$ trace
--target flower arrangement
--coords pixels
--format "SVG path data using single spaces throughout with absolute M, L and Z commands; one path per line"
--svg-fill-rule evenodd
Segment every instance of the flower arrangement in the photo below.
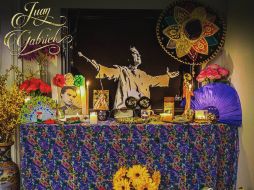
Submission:
M 34 78 L 30 78 L 32 79 L 26 80 L 20 85 L 20 90 L 21 90 L 32 96 L 44 95 L 50 93 L 51 91 L 51 86 L 50 86 L 44 82 L 40 79 Z
M 73 86 L 73 85 L 77 87 L 83 86 L 85 83 L 85 78 L 81 75 L 76 75 L 74 76 L 70 73 L 68 73 L 64 75 L 60 74 L 56 74 L 53 78 L 53 84 L 58 87 L 69 86 Z
M 217 64 L 212 64 L 210 65 L 201 71 L 199 75 L 197 76 L 196 80 L 201 83 L 201 82 L 205 82 L 203 83 L 207 84 L 211 82 L 226 81 L 229 74 L 229 71 L 226 69 L 222 67 Z
M 146 167 L 139 165 L 135 165 L 128 169 L 124 167 L 121 167 L 115 174 L 113 178 L 113 189 L 116 190 L 158 190 L 160 184 L 161 176 L 159 171 L 155 171 L 151 177 Z
M 24 92 L 19 90 L 18 86 L 22 77 L 21 78 L 21 73 L 16 66 L 11 66 L 11 67 L 4 75 L 0 75 L 0 143 L 8 143 L 12 142 L 12 136 L 14 132 L 16 126 L 20 124 L 20 114 L 25 98 L 25 94 Z M 10 71 L 14 71 L 15 73 L 16 79 L 14 84 L 10 87 L 7 86 L 7 80 Z

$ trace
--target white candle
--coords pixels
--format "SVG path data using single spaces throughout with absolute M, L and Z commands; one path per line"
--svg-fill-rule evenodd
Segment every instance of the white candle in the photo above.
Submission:
M 89 81 L 86 82 L 87 89 L 86 90 L 87 92 L 86 99 L 87 97 L 86 102 L 86 114 L 89 114 Z
M 97 124 L 98 121 L 97 112 L 91 112 L 90 115 L 90 124 Z
M 207 119 L 207 110 L 195 110 L 195 119 L 199 120 L 203 120 Z
M 82 106 L 82 115 L 84 115 L 88 114 L 87 111 L 86 106 L 87 108 L 87 104 L 86 100 L 87 102 L 86 94 L 85 90 L 86 90 L 84 86 L 80 87 L 80 92 L 81 98 L 82 102 L 81 100 Z

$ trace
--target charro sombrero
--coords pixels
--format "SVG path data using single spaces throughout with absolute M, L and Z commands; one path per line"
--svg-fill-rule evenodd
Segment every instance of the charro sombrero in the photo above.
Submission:
M 224 21 L 214 10 L 195 1 L 187 0 L 182 0 L 174 2 L 162 12 L 158 20 L 156 30 L 157 38 L 161 46 L 165 52 L 177 60 L 183 63 L 188 64 L 195 65 L 199 65 L 207 62 L 214 58 L 224 45 L 224 41 L 226 32 L 226 29 Z

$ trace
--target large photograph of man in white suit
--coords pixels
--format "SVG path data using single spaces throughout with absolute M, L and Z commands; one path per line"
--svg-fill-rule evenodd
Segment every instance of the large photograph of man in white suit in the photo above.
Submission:
M 107 78 L 105 79 L 111 80 L 118 81 L 118 85 L 116 93 L 114 105 L 114 109 L 118 109 L 125 108 L 125 102 L 126 98 L 132 96 L 138 99 L 144 96 L 150 98 L 150 87 L 168 87 L 170 79 L 179 76 L 179 71 L 173 72 L 169 72 L 168 67 L 164 74 L 157 76 L 152 76 L 143 71 L 138 68 L 141 63 L 142 63 L 141 59 L 141 55 L 135 47 L 131 47 L 130 49 L 133 59 L 133 63 L 128 66 L 113 65 L 113 67 L 107 67 L 102 65 L 98 63 L 94 60 L 90 60 L 86 57 L 80 52 L 78 52 L 79 56 L 86 58 L 87 61 L 92 64 L 94 68 L 98 71 L 96 78 L 101 79 Z

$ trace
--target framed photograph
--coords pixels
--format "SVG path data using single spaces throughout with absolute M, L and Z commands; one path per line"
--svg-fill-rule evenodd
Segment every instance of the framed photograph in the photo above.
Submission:
M 94 90 L 93 93 L 93 109 L 96 110 L 109 110 L 109 90 Z
M 78 87 L 73 84 L 68 83 L 68 85 L 64 85 L 63 87 L 55 86 L 52 80 L 52 99 L 58 102 L 58 108 L 65 116 L 84 115 L 86 114 L 86 104 L 87 106 L 86 100 L 87 102 L 86 96 L 86 92 L 85 85 L 80 86 Z

